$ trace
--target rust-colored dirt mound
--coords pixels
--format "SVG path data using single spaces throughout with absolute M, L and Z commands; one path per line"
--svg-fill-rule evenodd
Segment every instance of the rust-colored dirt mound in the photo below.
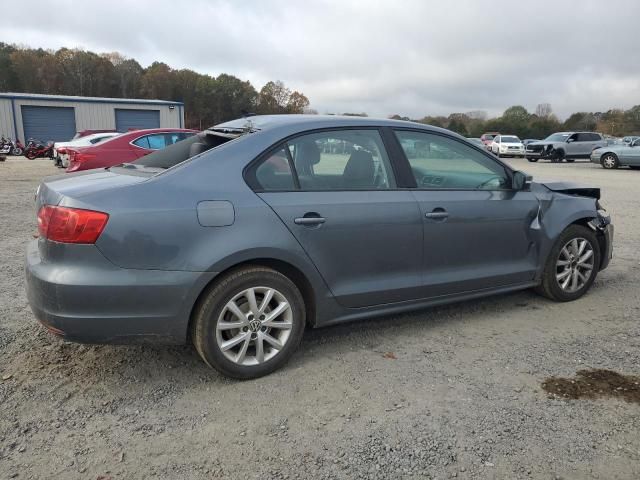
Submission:
M 575 399 L 585 398 L 592 399 L 603 397 L 609 397 L 621 399 L 631 403 L 640 404 L 640 377 L 622 375 L 614 371 L 601 369 L 578 370 L 575 378 L 550 377 L 542 383 L 542 388 L 546 391 L 564 398 Z

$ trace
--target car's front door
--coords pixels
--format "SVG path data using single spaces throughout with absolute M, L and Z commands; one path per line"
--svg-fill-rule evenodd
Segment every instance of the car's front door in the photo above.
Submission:
M 345 129 L 306 134 L 289 140 L 262 159 L 255 171 L 258 193 L 287 226 L 315 265 L 338 302 L 347 307 L 360 307 L 421 298 L 422 242 L 423 229 L 419 207 L 411 191 L 397 189 L 395 176 L 379 131 L 375 129 Z
M 439 134 L 405 130 L 395 130 L 401 147 L 411 141 L 422 144 L 424 148 L 405 153 L 417 185 L 414 193 L 420 205 L 424 231 L 424 246 L 423 279 L 425 296 L 433 297 L 532 282 L 539 262 L 530 226 L 538 213 L 538 201 L 530 191 L 512 191 L 509 177 L 504 166 L 493 158 L 457 139 Z
M 635 139 L 637 140 L 632 141 L 628 147 L 623 147 L 621 150 L 621 157 L 623 157 L 624 163 L 633 166 L 640 166 L 640 139 Z

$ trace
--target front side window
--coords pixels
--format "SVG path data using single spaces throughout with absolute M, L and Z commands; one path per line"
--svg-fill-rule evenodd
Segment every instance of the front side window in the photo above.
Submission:
M 352 130 L 346 129 L 327 132 L 315 133 L 294 138 L 286 144 L 293 161 L 301 190 L 376 190 L 394 188 L 395 184 L 390 164 L 378 130 Z
M 443 136 L 424 132 L 406 131 L 395 131 L 396 135 L 407 157 L 417 184 L 418 188 L 429 189 L 499 190 L 510 188 L 510 181 L 505 169 L 502 165 L 478 151 L 459 141 Z

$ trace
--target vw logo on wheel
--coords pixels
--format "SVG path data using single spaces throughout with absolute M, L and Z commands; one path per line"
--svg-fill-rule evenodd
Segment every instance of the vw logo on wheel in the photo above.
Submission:
M 258 320 L 254 319 L 249 322 L 249 328 L 251 332 L 255 332 L 259 331 L 261 326 L 261 322 Z

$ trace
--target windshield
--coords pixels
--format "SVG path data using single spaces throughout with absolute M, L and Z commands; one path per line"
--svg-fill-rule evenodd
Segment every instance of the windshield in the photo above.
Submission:
M 505 136 L 501 137 L 501 142 L 504 143 L 520 143 L 520 139 L 518 137 L 514 136 Z
M 567 140 L 570 135 L 569 133 L 557 133 L 551 135 L 545 139 L 546 141 L 559 142 L 563 142 Z

